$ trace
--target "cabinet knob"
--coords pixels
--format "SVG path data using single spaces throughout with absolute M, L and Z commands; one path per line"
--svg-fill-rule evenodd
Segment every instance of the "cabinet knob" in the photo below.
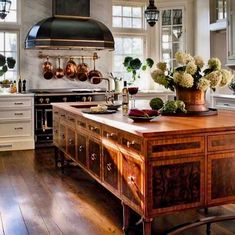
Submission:
M 84 149 L 83 145 L 80 145 L 78 149 L 79 149 L 79 152 L 82 152 Z
M 116 136 L 116 134 L 114 133 L 107 133 L 106 136 L 106 138 L 108 138 Z
M 73 145 L 73 139 L 70 138 L 68 141 L 69 143 L 69 145 Z
M 112 163 L 108 163 L 106 167 L 109 172 L 112 170 Z
M 137 178 L 134 176 L 128 176 L 128 184 L 135 184 L 135 179 Z
M 91 160 L 94 161 L 96 160 L 96 155 L 97 154 L 93 153 L 91 155 Z
M 95 131 L 99 128 L 91 126 L 90 129 L 91 131 Z
M 63 97 L 62 101 L 63 99 L 63 102 L 67 102 L 67 97 Z
M 90 96 L 86 99 L 90 102 L 92 101 L 92 97 Z
M 83 98 L 82 96 L 82 101 L 85 102 L 87 101 L 85 100 L 87 100 L 85 96 Z
M 135 144 L 135 143 L 134 139 L 133 141 L 127 141 L 127 144 L 126 144 L 129 149 L 130 147 L 130 146 Z

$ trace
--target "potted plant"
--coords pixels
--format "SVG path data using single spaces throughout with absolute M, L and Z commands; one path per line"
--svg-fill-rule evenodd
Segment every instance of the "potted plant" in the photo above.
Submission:
M 0 76 L 3 76 L 9 69 L 13 69 L 15 66 L 16 62 L 14 58 L 12 57 L 5 57 L 4 55 L 0 54 Z M 1 86 L 4 87 L 9 87 L 11 83 L 11 81 L 7 79 L 5 79 L 1 81 Z
M 189 54 L 182 52 L 177 52 L 175 55 L 176 62 L 180 65 L 179 66 L 170 71 L 167 67 L 166 63 L 160 61 L 157 65 L 157 69 L 152 72 L 151 75 L 154 81 L 159 84 L 164 86 L 166 88 L 176 92 L 176 98 L 185 102 L 186 108 L 188 112 L 199 112 L 208 111 L 205 100 L 205 93 L 208 88 L 211 88 L 214 92 L 217 87 L 222 87 L 228 85 L 231 81 L 233 77 L 232 73 L 228 70 L 221 68 L 221 61 L 217 58 L 212 58 L 208 60 L 207 69 L 202 70 L 204 63 L 203 59 L 199 56 L 195 56 L 193 57 Z

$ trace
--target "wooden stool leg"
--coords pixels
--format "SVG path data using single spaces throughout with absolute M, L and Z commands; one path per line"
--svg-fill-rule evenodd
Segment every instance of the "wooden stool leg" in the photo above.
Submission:
M 151 228 L 152 226 L 151 225 L 153 220 L 154 219 L 150 218 L 149 219 L 143 218 L 143 223 L 142 221 L 143 225 L 143 235 L 151 235 Z
M 122 201 L 123 211 L 123 226 L 122 230 L 124 231 L 124 234 L 128 234 L 128 230 L 130 223 L 130 207 L 128 206 L 123 202 Z

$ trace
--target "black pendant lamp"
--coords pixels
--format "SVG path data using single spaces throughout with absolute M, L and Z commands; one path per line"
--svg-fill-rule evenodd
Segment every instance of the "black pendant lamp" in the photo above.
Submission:
M 1 19 L 5 19 L 5 18 L 9 12 L 10 10 L 11 5 L 11 1 L 9 0 L 0 0 L 0 17 Z
M 159 16 L 159 11 L 155 5 L 154 4 L 154 0 L 149 0 L 149 5 L 145 11 L 144 14 L 145 12 L 145 17 L 149 25 L 152 27 L 155 25 L 158 20 Z

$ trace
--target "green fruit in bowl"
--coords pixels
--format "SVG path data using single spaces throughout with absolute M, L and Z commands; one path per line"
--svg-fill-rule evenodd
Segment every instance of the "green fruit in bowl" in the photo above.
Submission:
M 157 97 L 152 99 L 151 100 L 149 104 L 150 106 L 153 110 L 158 110 L 162 108 L 164 104 L 163 100 L 161 98 Z

